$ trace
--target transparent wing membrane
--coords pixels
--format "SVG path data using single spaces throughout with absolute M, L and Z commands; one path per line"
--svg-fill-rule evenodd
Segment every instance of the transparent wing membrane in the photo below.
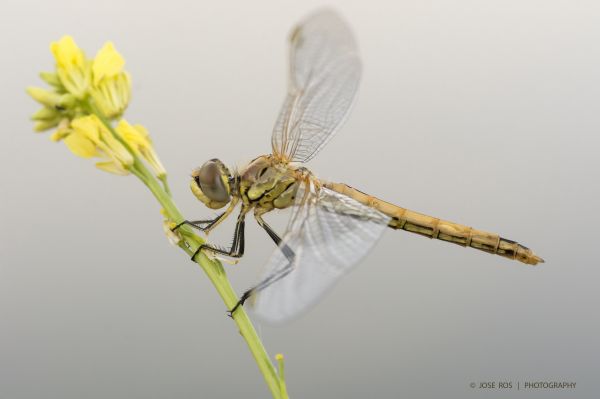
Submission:
M 343 122 L 353 102 L 357 90 L 361 72 L 361 67 L 356 44 L 352 34 L 345 22 L 332 10 L 323 10 L 310 16 L 293 30 L 290 39 L 290 79 L 288 93 L 275 125 L 272 137 L 273 154 L 291 161 L 307 162 L 326 144 Z
M 291 318 L 315 303 L 326 291 L 370 250 L 387 226 L 389 217 L 348 197 L 322 187 L 317 189 L 311 182 L 304 185 L 297 194 L 293 213 L 281 243 L 266 265 L 252 301 L 255 313 L 266 321 L 279 322 Z M 326 144 L 343 122 L 354 100 L 361 74 L 361 67 L 356 44 L 350 29 L 335 12 L 326 9 L 310 15 L 292 31 L 290 38 L 290 78 L 287 96 L 275 125 L 272 137 L 273 154 L 284 161 L 307 162 Z
M 365 254 L 370 250 L 386 228 L 390 218 L 379 211 L 361 204 L 351 198 L 322 187 L 317 192 L 312 186 L 305 196 L 298 194 L 298 202 L 279 248 L 274 253 L 267 263 L 260 281 L 265 282 L 265 288 L 259 291 L 254 298 L 253 307 L 256 315 L 268 322 L 282 322 L 295 316 L 311 306 L 340 278 L 362 259 Z M 294 252 L 292 263 L 281 249 L 286 246 Z

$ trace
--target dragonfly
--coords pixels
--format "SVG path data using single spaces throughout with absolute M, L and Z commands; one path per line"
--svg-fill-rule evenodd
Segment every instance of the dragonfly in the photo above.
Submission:
M 229 312 L 230 316 L 249 299 L 255 315 L 266 321 L 276 323 L 291 319 L 314 305 L 343 276 L 364 257 L 388 228 L 400 230 L 498 255 L 530 265 L 545 262 L 529 248 L 499 235 L 412 211 L 382 200 L 343 183 L 320 180 L 305 166 L 330 140 L 345 120 L 355 98 L 361 74 L 361 64 L 356 43 L 350 28 L 334 10 L 322 9 L 308 16 L 292 30 L 289 40 L 290 63 L 288 91 L 273 130 L 271 139 L 272 153 L 255 158 L 248 165 L 233 173 L 219 159 L 211 159 L 193 172 L 190 187 L 196 198 L 210 209 L 226 209 L 211 220 L 184 221 L 176 226 L 188 225 L 207 234 L 240 207 L 231 246 L 227 248 L 205 243 L 198 248 L 191 260 L 202 250 L 216 256 L 243 257 L 245 218 L 250 213 L 275 243 L 277 247 L 265 266 L 257 284 L 243 293 L 238 302 Z M 291 208 L 291 215 L 285 232 L 280 236 L 263 218 L 268 212 Z

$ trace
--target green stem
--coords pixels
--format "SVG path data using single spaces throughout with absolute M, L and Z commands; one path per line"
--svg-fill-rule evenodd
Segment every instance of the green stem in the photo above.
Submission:
M 233 318 L 242 336 L 246 342 L 265 380 L 272 395 L 276 399 L 287 399 L 287 393 L 283 393 L 280 384 L 280 379 L 271 360 L 246 312 L 243 307 L 239 307 L 234 313 Z M 134 163 L 132 171 L 148 188 L 164 209 L 168 218 L 176 223 L 182 222 L 184 218 L 172 199 L 165 179 L 162 186 L 131 149 L 115 130 L 109 120 L 100 113 L 92 104 L 88 104 L 89 110 L 97 116 L 116 138 L 120 140 L 130 151 L 134 157 Z M 204 271 L 221 297 L 227 308 L 232 310 L 239 298 L 233 289 L 221 264 L 218 260 L 211 260 L 202 252 L 196 257 L 196 261 Z M 182 226 L 179 230 L 183 238 L 179 245 L 188 255 L 192 255 L 199 246 L 205 241 L 194 233 L 188 226 Z
M 288 398 L 287 389 L 285 380 L 284 363 L 284 358 L 282 354 L 278 354 L 277 353 L 276 358 L 278 365 L 278 371 L 280 388 L 282 397 L 287 398 Z
M 168 184 L 167 176 L 166 175 L 162 175 L 157 178 L 161 181 L 165 192 L 170 196 L 172 196 L 169 185 Z

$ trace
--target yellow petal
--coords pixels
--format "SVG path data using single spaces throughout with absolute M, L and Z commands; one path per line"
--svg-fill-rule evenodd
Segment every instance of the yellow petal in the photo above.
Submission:
M 43 107 L 33 114 L 31 117 L 32 120 L 38 120 L 40 121 L 45 120 L 51 120 L 56 118 L 60 116 L 56 109 L 54 108 L 47 107 Z
M 95 115 L 83 116 L 72 121 L 71 126 L 75 134 L 86 138 L 94 144 L 97 154 L 102 153 L 106 157 L 110 158 L 117 165 L 116 167 L 124 170 L 132 166 L 134 161 L 130 152 L 114 136 Z M 100 168 L 108 169 L 109 167 L 105 165 Z M 116 173 L 112 170 L 109 171 Z
M 152 146 L 152 141 L 149 134 L 147 130 L 143 125 L 140 124 L 136 124 L 132 126 L 135 131 L 137 131 L 140 136 L 144 138 L 144 141 L 148 143 L 148 145 Z
M 62 140 L 71 134 L 71 130 L 69 129 L 62 129 L 59 127 L 50 137 L 51 141 L 57 142 Z
M 116 128 L 117 131 L 126 142 L 137 150 L 141 147 L 147 147 L 152 146 L 147 131 L 143 126 L 139 125 L 133 126 L 128 123 L 125 119 L 121 119 L 118 124 Z
M 77 118 L 72 121 L 71 125 L 74 131 L 80 135 L 87 137 L 91 141 L 97 144 L 100 140 L 100 130 L 103 126 L 101 124 L 102 122 L 94 115 L 90 115 L 86 116 Z
M 92 68 L 93 74 L 93 81 L 94 85 L 98 85 L 103 78 L 111 78 L 122 72 L 125 62 L 123 58 L 116 50 L 112 42 L 107 42 L 97 54 L 94 60 Z
M 64 139 L 65 143 L 71 152 L 75 153 L 74 154 L 84 158 L 90 158 L 98 155 L 95 143 L 88 138 L 86 136 L 76 132 L 70 134 Z
M 132 166 L 134 162 L 133 156 L 131 154 L 123 145 L 120 141 L 115 138 L 111 132 L 104 128 L 101 132 L 101 139 L 106 153 L 112 158 L 120 162 L 122 166 L 126 168 Z
M 126 120 L 122 119 L 117 126 L 116 129 L 123 139 L 129 146 L 133 148 L 136 153 L 147 161 L 154 171 L 157 177 L 166 176 L 166 171 L 159 158 L 154 150 L 150 136 L 148 132 L 144 126 L 137 124 L 133 126 L 129 124 Z
M 125 71 L 116 76 L 102 79 L 98 85 L 91 88 L 91 94 L 95 103 L 105 115 L 110 119 L 114 119 L 120 116 L 127 107 L 130 98 L 131 86 L 129 76 Z
M 58 42 L 53 42 L 50 47 L 51 51 L 54 56 L 59 67 L 64 69 L 68 69 L 75 66 L 83 68 L 85 64 L 85 56 L 82 50 L 77 45 L 71 36 L 66 35 L 62 37 Z
M 106 161 L 104 162 L 100 162 L 96 163 L 96 167 L 107 172 L 112 173 L 118 175 L 128 175 L 129 171 L 123 168 L 122 168 L 120 164 L 113 161 Z
M 41 79 L 50 85 L 58 89 L 62 89 L 62 84 L 59 79 L 57 74 L 53 72 L 41 72 L 40 75 Z
M 125 71 L 118 76 L 117 92 L 119 96 L 120 103 L 124 110 L 127 106 L 131 97 L 131 79 L 129 74 Z
M 91 70 L 89 63 L 81 67 L 75 67 L 67 69 L 61 68 L 57 68 L 57 74 L 65 90 L 70 93 L 78 99 L 82 100 L 86 96 L 90 82 Z
M 52 141 L 56 142 L 60 141 L 65 138 L 73 132 L 70 125 L 70 120 L 66 117 L 59 122 L 57 130 L 50 137 Z
M 61 108 L 66 109 L 71 109 L 77 106 L 77 100 L 75 96 L 71 94 L 67 93 L 61 95 L 58 106 Z
M 143 151 L 143 155 L 144 159 L 148 162 L 154 171 L 155 175 L 160 178 L 165 177 L 167 173 L 158 156 L 151 146 L 148 150 Z
M 61 119 L 57 118 L 53 120 L 47 120 L 37 121 L 34 125 L 34 130 L 37 132 L 41 132 L 57 126 L 60 120 Z
M 28 87 L 26 90 L 27 92 L 33 99 L 41 104 L 51 108 L 53 108 L 60 104 L 61 99 L 61 95 L 55 92 L 52 92 L 41 88 L 35 87 Z

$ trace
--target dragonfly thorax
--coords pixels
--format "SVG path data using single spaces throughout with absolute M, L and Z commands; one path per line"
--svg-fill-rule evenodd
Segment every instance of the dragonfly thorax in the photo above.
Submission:
M 302 177 L 298 170 L 289 164 L 281 161 L 269 155 L 256 158 L 241 171 L 239 183 L 239 194 L 243 202 L 246 206 L 262 208 L 266 211 L 276 208 L 279 209 L 285 208 L 293 204 L 299 183 Z

